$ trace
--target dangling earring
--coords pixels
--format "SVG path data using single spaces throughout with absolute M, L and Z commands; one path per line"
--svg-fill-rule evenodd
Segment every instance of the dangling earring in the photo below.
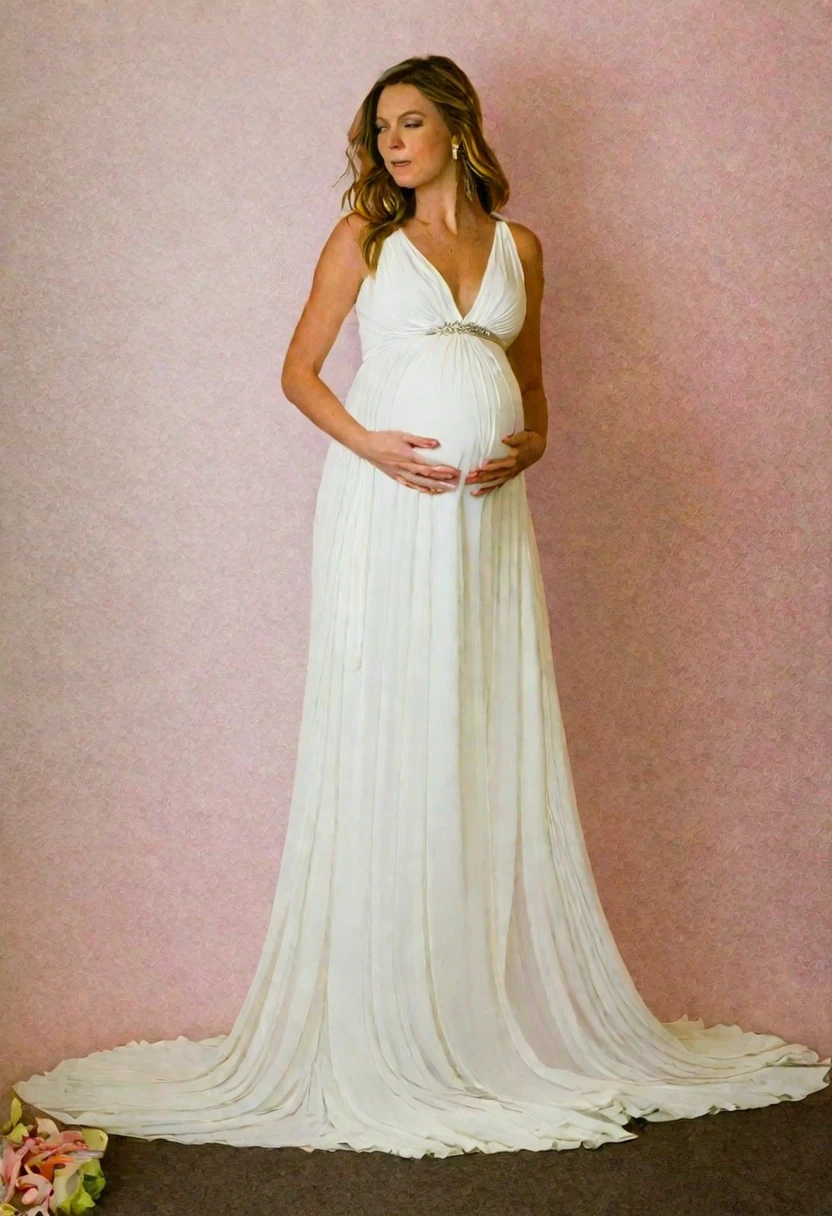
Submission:
M 473 197 L 473 185 L 471 169 L 468 161 L 463 157 L 464 183 L 464 188 L 466 196 L 470 201 Z M 456 136 L 452 141 L 452 153 L 453 159 L 457 160 L 460 143 Z

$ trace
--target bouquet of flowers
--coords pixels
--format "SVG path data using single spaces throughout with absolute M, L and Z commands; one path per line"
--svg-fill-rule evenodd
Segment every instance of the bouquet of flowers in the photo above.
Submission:
M 52 1119 L 36 1118 L 36 1133 L 32 1133 L 33 1126 L 22 1123 L 22 1104 L 15 1096 L 11 1103 L 10 1118 L 0 1130 L 2 1153 L 0 1160 L 0 1216 L 18 1216 L 22 1211 L 34 1216 L 81 1216 L 92 1209 L 106 1182 L 100 1163 L 108 1142 L 108 1135 L 99 1129 L 83 1128 L 60 1131 Z

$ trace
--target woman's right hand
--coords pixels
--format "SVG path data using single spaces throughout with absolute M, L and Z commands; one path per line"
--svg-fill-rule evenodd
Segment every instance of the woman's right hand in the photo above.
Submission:
M 452 466 L 429 463 L 416 458 L 412 449 L 423 447 L 431 448 L 438 445 L 438 440 L 395 430 L 366 431 L 353 449 L 359 455 L 401 484 L 428 493 L 440 493 L 453 488 L 461 470 Z

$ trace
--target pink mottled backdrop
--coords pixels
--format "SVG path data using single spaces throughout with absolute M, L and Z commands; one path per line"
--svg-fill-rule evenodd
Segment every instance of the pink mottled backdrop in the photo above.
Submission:
M 505 216 L 532 226 L 546 248 L 545 371 L 553 417 L 549 452 L 528 477 L 551 611 L 558 681 L 583 823 L 607 915 L 640 990 L 659 1017 L 703 1016 L 832 1050 L 830 758 L 832 751 L 832 446 L 830 442 L 831 12 L 825 3 L 686 3 L 661 0 L 483 0 L 391 6 L 131 0 L 56 3 L 12 0 L 3 19 L 4 396 L 2 616 L 2 1083 L 127 1039 L 214 1035 L 230 1028 L 260 956 L 284 839 L 306 662 L 312 512 L 327 439 L 280 395 L 279 369 L 321 246 L 339 214 L 347 127 L 378 71 L 412 53 L 449 53 L 481 91 L 488 135 L 514 186 Z M 352 313 L 323 371 L 342 399 L 359 359 Z

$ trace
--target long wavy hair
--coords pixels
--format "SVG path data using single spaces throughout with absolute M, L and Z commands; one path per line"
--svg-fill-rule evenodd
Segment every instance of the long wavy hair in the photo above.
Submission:
M 444 56 L 410 57 L 385 71 L 376 80 L 360 107 L 348 134 L 349 141 L 346 153 L 353 180 L 340 201 L 369 222 L 363 228 L 360 244 L 362 254 L 371 273 L 375 273 L 384 240 L 415 213 L 415 189 L 399 186 L 387 169 L 378 148 L 375 122 L 379 96 L 386 86 L 401 83 L 412 84 L 439 109 L 452 136 L 458 137 L 462 177 L 467 196 L 472 199 L 475 192 L 487 215 L 503 207 L 509 198 L 509 183 L 494 153 L 483 135 L 481 106 L 477 93 L 467 76 L 455 62 Z

